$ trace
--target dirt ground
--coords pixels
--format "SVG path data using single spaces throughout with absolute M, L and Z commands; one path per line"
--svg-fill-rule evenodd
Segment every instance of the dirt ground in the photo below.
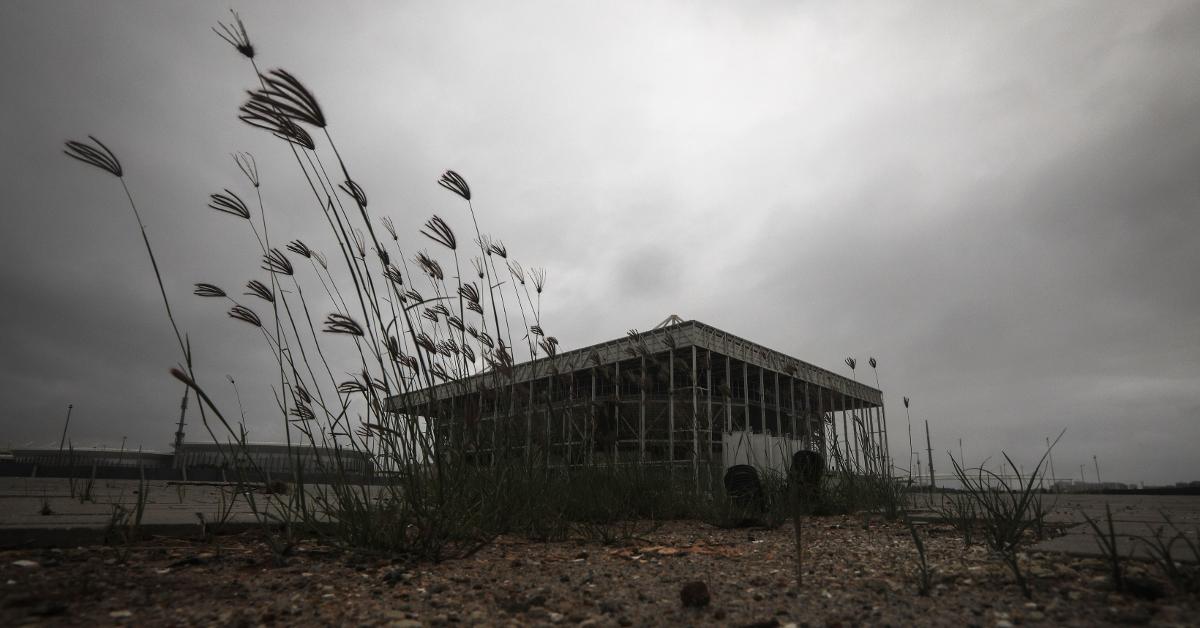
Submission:
M 921 526 L 935 583 L 929 596 L 917 595 L 916 548 L 905 525 L 852 517 L 810 518 L 804 527 L 805 555 L 803 584 L 796 584 L 793 528 L 724 530 L 698 522 L 673 522 L 639 531 L 634 539 L 613 546 L 575 541 L 540 543 L 503 537 L 470 558 L 417 565 L 308 542 L 278 561 L 256 535 L 248 533 L 206 541 L 156 538 L 125 548 L 99 547 L 0 551 L 0 625 L 360 625 L 364 626 L 515 625 L 641 626 L 646 625 L 816 626 L 911 625 L 994 626 L 1200 625 L 1200 598 L 1174 591 L 1149 563 L 1133 563 L 1129 571 L 1143 581 L 1140 595 L 1114 593 L 1100 560 L 1039 553 L 1028 554 L 1026 565 L 1033 577 L 1033 599 L 1023 598 L 1008 571 L 981 546 L 965 547 L 957 533 L 943 525 Z M 701 607 L 684 607 L 679 592 L 691 581 L 704 581 L 711 600 Z

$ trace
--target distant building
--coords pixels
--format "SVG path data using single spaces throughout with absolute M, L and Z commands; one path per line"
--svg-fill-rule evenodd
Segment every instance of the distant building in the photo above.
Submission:
M 241 447 L 211 443 L 182 443 L 177 453 L 153 452 L 96 448 L 64 450 L 52 449 L 15 449 L 0 468 L 0 475 L 76 476 L 93 473 L 98 477 L 130 477 L 134 478 L 231 481 L 239 478 L 258 480 L 271 478 L 289 480 L 293 465 L 297 465 L 305 477 L 320 479 L 336 475 L 361 476 L 371 474 L 372 467 L 369 457 L 364 453 L 326 447 L 264 443 L 254 443 Z
M 231 469 L 256 470 L 286 477 L 296 464 L 305 474 L 327 474 L 340 472 L 353 475 L 368 473 L 371 467 L 369 457 L 362 453 L 344 449 L 273 443 L 250 443 L 243 447 L 235 447 L 228 444 L 204 443 L 183 443 L 178 453 L 174 456 L 172 466 L 177 469 Z
M 62 466 L 140 468 L 171 468 L 173 454 L 123 449 L 88 448 L 84 449 L 68 449 L 46 448 L 44 449 L 13 449 L 12 454 L 12 462 L 40 465 L 49 467 Z
M 1094 492 L 1100 492 L 1108 490 L 1125 490 L 1136 489 L 1136 486 L 1124 483 L 1114 482 L 1087 482 L 1068 480 L 1055 482 L 1052 489 L 1057 492 L 1077 493 Z

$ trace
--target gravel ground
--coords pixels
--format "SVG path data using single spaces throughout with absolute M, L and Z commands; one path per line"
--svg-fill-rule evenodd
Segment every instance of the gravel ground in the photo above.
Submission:
M 308 543 L 278 562 L 254 535 L 221 536 L 209 542 L 153 538 L 131 547 L 124 562 L 117 560 L 117 549 L 105 547 L 0 551 L 0 625 L 392 625 L 587 625 L 591 626 L 692 625 L 774 626 L 941 625 L 964 626 L 1049 625 L 1200 625 L 1200 598 L 1172 591 L 1149 564 L 1133 564 L 1130 571 L 1142 580 L 1141 596 L 1113 593 L 1101 561 L 1034 552 L 1025 562 L 1033 577 L 1034 598 L 1023 599 L 1007 571 L 979 545 L 966 548 L 953 529 L 938 525 L 922 526 L 935 585 L 929 597 L 917 595 L 915 547 L 905 525 L 848 517 L 815 518 L 806 522 L 804 583 L 797 586 L 792 528 L 722 530 L 699 522 L 670 522 L 617 546 L 571 541 L 544 544 L 503 537 L 472 557 L 435 564 L 414 564 Z M 711 601 L 702 607 L 684 607 L 680 590 L 692 581 L 704 581 Z

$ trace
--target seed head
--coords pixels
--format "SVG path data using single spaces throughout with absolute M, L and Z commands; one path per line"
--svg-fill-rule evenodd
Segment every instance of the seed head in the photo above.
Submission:
M 238 152 L 233 155 L 235 162 L 243 173 L 256 189 L 261 186 L 255 159 L 252 154 L 245 152 Z
M 453 192 L 468 201 L 471 201 L 471 191 L 468 184 L 462 176 L 451 170 L 446 170 L 438 181 L 441 186 Z
M 251 126 L 269 131 L 279 138 L 312 151 L 316 147 L 310 134 L 290 119 L 280 114 L 268 104 L 252 99 L 239 108 L 239 119 Z
M 417 345 L 428 353 L 437 353 L 437 348 L 435 342 L 423 331 L 416 336 L 415 341 Z
M 390 281 L 398 287 L 404 285 L 404 281 L 401 273 L 396 267 L 389 265 L 384 268 L 384 276 Z
M 213 27 L 213 31 L 220 37 L 232 46 L 240 53 L 248 59 L 253 59 L 255 55 L 255 51 L 253 46 L 249 40 L 247 32 L 242 21 L 236 11 L 230 10 L 233 17 L 233 22 L 229 24 L 218 22 L 217 27 Z
M 250 292 L 244 293 L 249 296 L 255 296 L 264 300 L 270 303 L 273 303 L 275 299 L 271 289 L 259 280 L 252 280 L 247 283 L 247 288 Z
M 398 236 L 393 222 L 391 218 L 386 216 L 381 218 L 381 222 L 390 235 L 392 236 L 393 240 L 398 240 Z
M 210 200 L 209 207 L 218 211 L 246 219 L 250 219 L 250 212 L 247 206 L 238 195 L 226 188 L 222 193 L 210 194 Z
M 272 273 L 287 275 L 294 275 L 294 269 L 291 263 L 282 252 L 277 249 L 273 248 L 263 257 L 263 262 L 262 269 Z
M 318 128 L 324 128 L 327 123 L 322 111 L 312 93 L 292 75 L 283 69 L 274 69 L 259 77 L 266 86 L 251 93 L 251 99 L 262 104 L 286 118 L 311 125 Z
M 340 383 L 337 388 L 340 393 L 347 394 L 364 393 L 367 391 L 367 387 L 357 380 L 353 379 Z
M 477 287 L 474 283 L 465 283 L 458 290 L 459 295 L 466 299 L 469 302 L 474 303 L 478 303 L 480 299 L 480 293 Z
M 240 320 L 258 327 L 262 327 L 261 319 L 251 310 L 241 305 L 236 305 L 227 313 L 231 317 Z
M 543 291 L 546 279 L 546 269 L 540 267 L 530 269 L 530 274 L 536 291 L 539 295 Z
M 361 186 L 352 180 L 348 180 L 339 186 L 342 190 L 353 198 L 361 209 L 367 207 L 367 198 Z
M 338 313 L 332 313 L 327 316 L 324 331 L 328 333 L 341 333 L 359 337 L 364 336 L 363 330 L 359 324 L 349 317 Z
M 288 412 L 290 415 L 297 417 L 294 421 L 305 422 L 310 421 L 315 419 L 315 414 L 308 405 L 298 404 Z
M 518 282 L 522 285 L 526 284 L 524 270 L 519 263 L 514 260 L 508 260 L 507 264 L 510 271 Z
M 452 250 L 456 250 L 456 238 L 453 232 L 445 221 L 435 214 L 430 220 L 425 223 L 425 230 L 420 231 L 422 234 L 440 244 Z
M 197 283 L 195 286 L 194 295 L 202 297 L 227 297 L 226 293 L 220 288 L 212 284 L 204 283 Z
M 97 148 L 78 141 L 67 141 L 64 153 L 73 158 L 106 171 L 119 178 L 123 176 L 123 169 L 114 154 L 102 143 L 94 137 L 89 135 L 89 139 L 96 144 Z
M 440 265 L 422 250 L 414 259 L 430 277 L 440 281 L 444 278 L 444 273 Z
M 300 255 L 306 258 L 312 258 L 312 252 L 306 244 L 297 239 L 292 241 L 287 245 L 287 249 L 295 254 Z

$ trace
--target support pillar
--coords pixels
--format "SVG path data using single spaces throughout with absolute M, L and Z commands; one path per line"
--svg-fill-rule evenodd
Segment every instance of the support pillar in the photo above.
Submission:
M 726 385 L 729 389 L 729 393 L 726 396 L 724 407 L 725 407 L 725 424 L 724 433 L 732 433 L 732 379 L 733 375 L 732 371 L 731 358 L 727 355 L 725 358 L 726 366 L 725 370 L 726 380 Z M 722 441 L 724 444 L 724 437 Z
M 851 463 L 850 434 L 847 430 L 847 418 L 845 404 L 845 395 L 841 395 L 841 416 L 843 428 L 843 446 L 842 455 L 847 464 Z M 837 406 L 838 404 L 836 399 L 831 399 L 831 405 Z
M 526 384 L 528 391 L 528 401 L 526 409 L 526 438 L 525 459 L 527 463 L 532 460 L 532 420 L 534 401 L 534 394 L 533 394 L 535 379 L 531 378 Z
M 833 457 L 837 441 L 836 423 L 833 419 L 832 414 L 830 410 L 829 424 L 831 425 L 830 434 L 831 438 L 827 439 L 824 453 L 827 459 L 831 459 Z M 826 419 L 825 400 L 826 395 L 822 391 L 822 387 L 818 386 L 817 391 L 818 410 L 821 423 L 824 429 Z
M 803 447 L 803 441 L 800 434 L 797 430 L 797 423 L 795 397 L 795 379 L 794 374 L 789 373 L 789 420 L 790 424 L 789 428 L 790 432 L 789 447 L 789 465 L 790 463 L 790 456 L 794 456 L 795 451 L 792 451 L 792 442 L 796 440 L 801 440 Z
M 708 472 L 706 473 L 708 489 L 711 493 L 713 476 L 712 469 L 714 462 L 714 421 L 712 405 L 712 350 L 706 350 L 706 411 L 708 427 L 708 453 L 707 458 Z
M 691 348 L 691 367 L 690 380 L 692 395 L 691 411 L 692 434 L 693 438 L 692 459 L 694 490 L 699 493 L 699 430 L 697 388 L 698 379 L 697 372 L 697 349 L 694 344 Z
M 749 381 L 748 364 L 743 360 L 743 365 L 744 395 L 744 426 L 743 435 L 748 432 L 752 434 L 749 415 L 750 409 L 749 386 Z M 752 453 L 752 448 L 748 447 L 747 451 Z M 751 462 L 748 455 L 747 462 Z M 739 450 L 741 444 L 739 442 Z
M 613 458 L 613 464 L 620 463 L 620 437 L 621 415 L 621 394 L 620 363 L 618 360 L 614 365 L 614 390 L 613 392 L 615 401 L 613 423 L 614 427 Z
M 586 426 L 584 432 L 585 460 L 587 465 L 590 466 L 594 463 L 595 435 L 596 390 L 596 367 L 594 366 L 590 369 L 591 381 L 591 385 L 589 410 L 585 415 Z
M 760 397 L 760 419 L 762 427 L 762 432 L 764 444 L 764 465 L 769 466 L 770 456 L 770 440 L 768 435 L 767 414 L 767 407 L 765 395 L 765 376 L 763 367 L 759 367 Z
M 881 392 L 880 409 L 883 434 L 883 438 L 888 478 L 893 475 L 893 467 L 891 459 L 890 442 L 886 418 L 886 407 L 883 401 L 882 393 Z
M 815 443 L 816 430 L 812 424 L 811 419 L 812 409 L 810 403 L 809 381 L 805 380 L 803 382 L 804 401 L 803 404 L 804 418 L 804 422 L 808 436 L 807 449 L 811 451 L 816 450 Z
M 575 380 L 575 372 L 573 369 L 569 375 L 568 392 L 567 399 L 566 410 L 563 414 L 562 422 L 564 451 L 564 467 L 569 469 L 572 462 L 572 452 L 573 426 L 576 401 Z
M 674 354 L 674 348 L 668 350 L 669 364 L 668 401 L 668 461 L 670 477 L 674 480 L 675 468 L 674 470 L 675 452 L 674 442 L 675 436 L 675 382 L 674 373 L 675 369 Z
M 639 462 L 644 465 L 646 461 L 645 458 L 645 440 L 646 426 L 645 422 L 646 414 L 646 360 L 644 355 L 642 355 L 639 382 L 640 395 L 639 404 L 639 428 L 638 432 L 639 448 Z

